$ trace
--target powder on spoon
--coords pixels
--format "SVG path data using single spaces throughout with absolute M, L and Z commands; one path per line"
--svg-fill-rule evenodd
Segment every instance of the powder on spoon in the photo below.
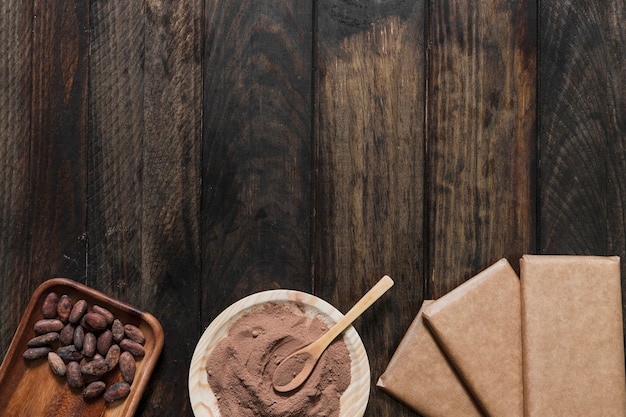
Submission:
M 295 303 L 268 303 L 245 314 L 233 323 L 227 335 L 215 346 L 206 363 L 208 382 L 218 401 L 221 417 L 259 417 L 315 416 L 338 417 L 340 410 L 340 398 L 351 382 L 351 362 L 348 349 L 342 337 L 338 337 L 326 350 L 304 384 L 292 392 L 280 393 L 274 390 L 272 383 L 273 373 L 280 361 L 299 348 L 315 340 L 329 329 L 319 318 L 306 316 L 303 308 Z

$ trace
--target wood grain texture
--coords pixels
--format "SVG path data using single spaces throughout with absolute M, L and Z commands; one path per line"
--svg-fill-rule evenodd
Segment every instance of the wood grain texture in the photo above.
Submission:
M 625 193 L 624 174 L 626 167 L 626 98 L 624 80 L 626 76 L 626 24 L 626 7 L 622 1 L 606 5 L 577 1 L 565 3 L 548 1 L 541 4 L 542 41 L 541 46 L 540 142 L 541 156 L 539 189 L 540 248 L 543 253 L 618 255 L 622 258 L 622 291 L 626 295 L 626 265 L 623 261 L 626 257 Z
M 540 97 L 541 115 L 541 180 L 540 187 L 541 249 L 545 252 L 555 252 L 589 254 L 605 254 L 617 248 L 609 248 L 609 241 L 624 233 L 616 233 L 615 227 L 623 229 L 623 205 L 616 196 L 621 194 L 619 169 L 624 167 L 624 124 L 623 115 L 625 108 L 623 87 L 624 57 L 619 48 L 618 37 L 624 38 L 624 29 L 619 33 L 620 18 L 624 16 L 623 5 L 620 13 L 617 5 L 607 8 L 585 2 L 543 2 L 542 7 L 541 31 L 546 34 L 541 45 L 541 75 L 542 92 Z M 618 216 L 611 220 L 609 211 Z
M 87 284 L 120 299 L 137 299 L 140 293 L 142 257 L 141 212 L 143 169 L 143 145 L 145 124 L 144 105 L 144 64 L 146 19 L 141 3 L 124 4 L 119 1 L 95 2 L 91 3 L 90 84 L 89 106 L 90 110 L 89 169 L 88 195 L 89 211 L 89 267 Z
M 355 325 L 369 353 L 372 372 L 372 391 L 367 416 L 410 415 L 410 411 L 374 388 L 377 377 L 381 374 L 403 333 L 417 313 L 422 297 L 423 237 L 422 233 L 424 182 L 424 44 L 423 33 L 424 3 L 389 2 L 384 5 L 368 2 L 319 1 L 317 7 L 315 72 L 314 143 L 314 187 L 313 276 L 315 293 L 345 312 L 384 274 L 389 274 L 397 284 L 390 291 L 393 296 L 379 300 Z
M 26 269 L 28 264 L 27 253 L 28 215 L 31 202 L 26 186 L 28 182 L 31 114 L 31 84 L 32 18 L 32 4 L 18 0 L 0 2 L 0 57 L 0 107 L 0 161 L 0 231 L 0 294 L 4 295 L 0 300 L 0 357 L 4 357 L 30 296 L 20 283 L 32 288 Z
M 428 114 L 429 239 L 428 292 L 430 297 L 438 298 L 502 257 L 506 257 L 517 269 L 517 262 L 522 254 L 533 250 L 535 242 L 534 215 L 535 102 L 536 52 L 534 1 L 511 2 L 495 0 L 477 4 L 452 1 L 432 2 L 430 14 Z
M 309 238 L 310 234 L 311 122 L 311 56 L 312 10 L 295 1 L 246 1 L 235 3 L 207 1 L 205 11 L 206 40 L 204 54 L 203 181 L 202 226 L 203 292 L 203 321 L 208 322 L 227 306 L 242 297 L 255 292 L 275 288 L 287 288 L 311 292 Z
M 86 207 L 85 194 L 87 186 L 86 145 L 87 138 L 88 44 L 89 11 L 87 3 L 70 0 L 56 0 L 52 2 L 34 2 L 33 10 L 32 55 L 32 100 L 31 141 L 29 160 L 29 197 L 38 196 L 32 200 L 32 209 L 29 227 L 33 237 L 30 242 L 28 275 L 39 283 L 53 276 L 63 276 L 83 280 L 86 272 L 84 261 L 86 250 Z
M 149 388 L 149 393 L 137 412 L 144 415 L 161 415 L 164 409 L 177 410 L 177 415 L 191 415 L 191 408 L 186 391 L 171 389 L 171 380 L 182 381 L 186 379 L 195 344 L 203 327 L 200 322 L 200 229 L 199 225 L 201 181 L 202 75 L 202 45 L 201 26 L 203 9 L 201 1 L 168 1 L 151 1 L 145 9 L 147 18 L 144 71 L 145 75 L 144 106 L 145 134 L 143 142 L 142 225 L 141 305 L 158 316 L 167 333 L 170 348 L 164 351 Z
M 187 372 L 186 365 L 191 359 L 194 345 L 200 333 L 200 244 L 199 221 L 200 204 L 202 75 L 201 66 L 201 2 L 152 1 L 146 4 L 128 7 L 122 2 L 94 3 L 92 88 L 91 103 L 95 114 L 92 119 L 90 197 L 90 231 L 91 257 L 90 282 L 123 300 L 154 314 L 160 320 L 169 341 L 138 411 L 140 415 L 158 415 L 167 409 L 175 409 L 181 415 L 192 415 L 186 391 L 171 389 L 171 381 L 185 381 Z
M 354 324 L 366 345 L 372 371 L 372 390 L 366 416 L 412 416 L 416 414 L 373 387 L 425 298 L 437 298 L 503 256 L 515 266 L 523 252 L 626 255 L 625 192 L 626 150 L 626 6 L 624 2 L 543 1 L 367 0 L 268 1 L 158 0 L 127 2 L 119 0 L 3 0 L 0 5 L 0 353 L 3 357 L 34 286 L 52 276 L 66 275 L 156 315 L 166 334 L 164 351 L 136 415 L 192 415 L 185 383 L 193 348 L 205 326 L 227 306 L 251 293 L 277 287 L 313 292 L 344 312 L 385 273 L 397 284 Z
M 88 25 L 88 12 L 84 5 L 68 0 L 27 4 L 20 2 L 10 2 L 3 6 L 2 42 L 8 50 L 3 51 L 2 92 L 2 127 L 3 186 L 9 187 L 3 194 L 3 225 L 2 256 L 3 260 L 2 283 L 4 293 L 9 295 L 0 305 L 1 310 L 6 312 L 8 328 L 2 327 L 1 348 L 3 354 L 11 338 L 11 332 L 25 307 L 29 295 L 39 283 L 53 276 L 68 276 L 78 280 L 84 277 L 86 211 L 85 194 L 87 176 L 84 155 L 87 132 L 87 75 L 85 62 L 88 58 L 88 39 L 85 29 Z

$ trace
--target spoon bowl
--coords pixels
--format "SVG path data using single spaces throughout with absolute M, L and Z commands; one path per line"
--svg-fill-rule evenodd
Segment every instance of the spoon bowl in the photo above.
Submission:
M 292 391 L 301 386 L 306 380 L 314 368 L 317 362 L 330 343 L 350 325 L 394 284 L 393 280 L 389 276 L 385 275 L 351 308 L 349 312 L 317 340 L 298 350 L 288 356 L 282 360 L 274 372 L 272 381 L 274 388 L 277 392 L 287 392 Z

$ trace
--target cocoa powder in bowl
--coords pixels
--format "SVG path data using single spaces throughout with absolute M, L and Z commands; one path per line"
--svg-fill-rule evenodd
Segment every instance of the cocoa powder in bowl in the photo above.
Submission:
M 221 417 L 252 417 L 315 416 L 338 417 L 340 413 L 340 398 L 351 382 L 351 361 L 349 351 L 342 337 L 338 337 L 324 353 L 308 379 L 300 388 L 288 393 L 279 393 L 272 388 L 272 376 L 280 360 L 299 348 L 313 341 L 328 330 L 328 326 L 318 318 L 307 315 L 303 306 L 293 303 L 268 303 L 249 311 L 233 322 L 227 334 L 213 349 L 206 363 L 208 382 L 218 402 Z

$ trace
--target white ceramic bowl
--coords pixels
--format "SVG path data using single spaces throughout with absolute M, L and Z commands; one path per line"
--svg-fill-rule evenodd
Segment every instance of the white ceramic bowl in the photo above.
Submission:
M 191 362 L 188 383 L 190 400 L 195 417 L 227 417 L 220 416 L 217 400 L 208 383 L 205 367 L 207 361 L 213 349 L 219 341 L 227 335 L 230 326 L 240 317 L 253 308 L 269 302 L 293 302 L 305 306 L 305 314 L 320 319 L 330 327 L 344 315 L 326 301 L 307 293 L 290 290 L 271 290 L 250 295 L 234 303 L 213 320 L 201 337 L 195 349 Z M 365 412 L 369 398 L 370 382 L 370 370 L 367 355 L 362 342 L 354 327 L 350 326 L 342 335 L 350 354 L 351 362 L 351 383 L 340 399 L 340 417 L 362 417 Z

